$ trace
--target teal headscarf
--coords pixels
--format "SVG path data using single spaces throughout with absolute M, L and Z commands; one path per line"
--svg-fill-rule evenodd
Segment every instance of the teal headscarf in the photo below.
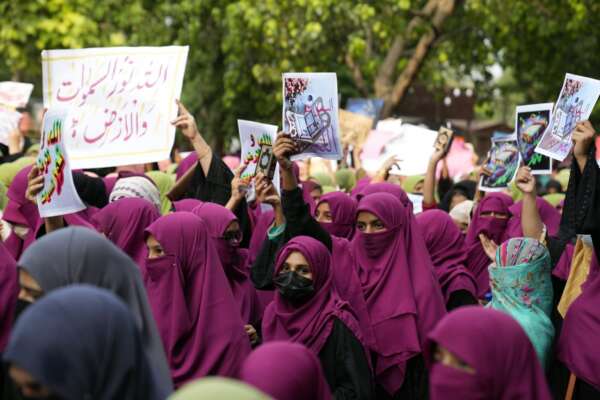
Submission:
M 547 365 L 548 356 L 555 333 L 550 317 L 553 300 L 553 289 L 551 281 L 551 263 L 549 253 L 545 246 L 535 239 L 525 238 L 514 238 L 504 242 L 496 251 L 496 264 L 489 267 L 489 271 L 493 298 L 488 307 L 506 312 L 517 320 L 529 337 L 543 366 Z

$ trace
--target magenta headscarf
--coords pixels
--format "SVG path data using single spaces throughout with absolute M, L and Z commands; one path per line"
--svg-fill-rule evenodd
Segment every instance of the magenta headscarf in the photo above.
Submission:
M 355 186 L 352 190 L 350 196 L 355 199 L 358 201 L 358 198 L 360 194 L 365 187 L 370 184 L 371 180 L 371 178 L 367 176 L 362 178 L 358 180 Z
M 551 396 L 545 379 L 544 372 L 537 358 L 534 348 L 525 332 L 515 319 L 505 313 L 491 309 L 474 306 L 466 306 L 447 314 L 429 335 L 425 350 L 426 363 L 430 370 L 429 383 L 431 400 L 465 400 L 478 399 L 501 400 L 507 399 L 550 400 Z M 434 356 L 436 344 L 442 346 L 474 369 L 475 373 L 471 374 L 435 361 Z
M 186 158 L 181 161 L 177 168 L 176 173 L 176 179 L 179 180 L 185 173 L 191 169 L 198 160 L 198 159 L 197 155 L 195 151 L 192 151 Z
M 514 203 L 511 197 L 502 193 L 491 193 L 484 197 L 474 211 L 471 222 L 469 226 L 465 242 L 467 249 L 467 267 L 477 281 L 478 293 L 478 297 L 481 298 L 490 290 L 489 281 L 488 267 L 492 262 L 486 254 L 482 246 L 479 238 L 479 234 L 484 233 L 492 240 L 499 245 L 506 240 L 506 228 L 508 223 L 508 219 L 503 219 L 487 217 L 482 217 L 481 214 L 487 212 L 492 212 L 510 215 L 509 207 Z
M 161 216 L 154 205 L 146 200 L 141 198 L 123 198 L 109 204 L 92 217 L 93 222 L 99 232 L 104 234 L 108 239 L 132 258 L 141 269 L 144 274 L 145 260 L 147 256 L 147 248 L 145 242 L 145 229 Z
M 433 266 L 422 236 L 412 213 L 412 208 L 406 207 L 394 196 L 388 193 L 376 193 L 364 196 L 359 203 L 357 212 L 369 212 L 378 217 L 384 224 L 387 230 L 383 232 L 366 234 L 357 230 L 352 242 L 352 246 L 359 278 L 362 286 L 376 340 L 376 380 L 392 395 L 398 391 L 403 384 L 407 361 L 421 352 L 426 336 L 446 312 L 442 293 L 433 271 Z
M 174 211 L 179 212 L 183 211 L 188 212 L 192 212 L 193 209 L 203 204 L 203 202 L 199 200 L 190 198 L 186 198 L 188 199 L 183 199 L 172 203 L 173 209 Z
M 256 293 L 255 289 L 248 277 L 249 271 L 247 250 L 232 246 L 225 240 L 222 237 L 228 227 L 232 222 L 237 221 L 237 217 L 228 209 L 220 205 L 207 202 L 193 209 L 193 213 L 202 219 L 205 223 L 209 234 L 212 238 L 222 266 L 229 283 L 235 299 L 239 306 L 242 318 L 244 322 L 254 325 L 260 321 L 262 312 Z
M 332 399 L 331 391 L 325 379 L 320 362 L 316 355 L 301 344 L 277 341 L 264 344 L 253 351 L 243 364 L 241 374 L 241 379 L 276 400 L 327 400 Z
M 316 207 L 316 203 L 312 197 L 311 192 L 315 189 L 320 186 L 318 183 L 312 180 L 308 180 L 301 183 L 301 187 L 304 201 L 308 204 L 310 209 L 311 215 L 315 215 L 314 214 Z
M 398 199 L 402 204 L 405 208 L 410 209 L 411 216 L 413 212 L 413 206 L 405 191 L 398 185 L 392 183 L 384 182 L 379 183 L 369 184 L 365 186 L 361 192 L 357 196 L 357 200 L 359 201 L 365 196 L 376 193 L 387 193 L 392 195 Z
M 17 265 L 14 259 L 6 249 L 0 240 L 0 353 L 3 352 L 8 341 L 13 323 L 17 297 L 20 289 L 17 269 Z
M 250 342 L 243 328 L 243 323 L 216 251 L 203 221 L 192 213 L 178 212 L 161 217 L 145 231 L 154 236 L 165 252 L 165 256 L 146 260 L 147 274 L 145 278 L 145 284 L 150 302 L 171 368 L 173 380 L 177 388 L 189 380 L 210 375 L 237 377 L 243 360 L 250 352 Z
M 267 233 L 274 220 L 275 215 L 273 210 L 269 210 L 261 213 L 257 218 L 256 223 L 252 232 L 252 236 L 250 242 L 248 252 L 249 258 L 249 262 L 252 264 L 260 252 L 260 251 L 264 242 L 267 238 Z
M 358 340 L 364 343 L 362 334 L 356 317 L 348 302 L 341 300 L 333 287 L 330 252 L 322 243 L 310 237 L 304 236 L 298 236 L 289 241 L 280 251 L 275 262 L 274 276 L 278 275 L 284 262 L 292 252 L 300 252 L 307 260 L 312 272 L 315 291 L 314 295 L 305 303 L 298 307 L 291 304 L 277 292 L 272 303 L 266 309 L 263 320 L 262 329 L 263 338 L 265 342 L 281 340 L 301 343 L 318 355 L 324 345 L 332 330 L 335 317 L 339 319 L 354 335 Z
M 38 208 L 36 204 L 26 199 L 26 194 L 28 183 L 28 175 L 33 165 L 29 165 L 20 170 L 16 175 L 9 187 L 7 193 L 8 201 L 2 217 L 6 221 L 14 225 L 19 225 L 26 226 L 29 230 L 26 236 L 22 240 L 13 231 L 5 243 L 6 248 L 16 261 L 22 253 L 35 239 L 36 234 L 42 222 L 38 212 Z
M 443 293 L 447 304 L 450 294 L 459 290 L 465 290 L 472 294 L 475 299 L 477 295 L 477 287 L 475 279 L 466 268 L 467 255 L 463 235 L 454 223 L 451 217 L 445 212 L 441 210 L 430 210 L 417 215 L 416 219 L 419 224 L 434 267 L 434 270 Z
M 542 221 L 546 225 L 549 236 L 556 236 L 560 227 L 561 215 L 559 211 L 544 199 L 540 197 L 536 197 L 536 205 Z M 509 209 L 511 216 L 508 222 L 506 230 L 506 239 L 514 238 L 523 236 L 521 220 L 522 210 L 522 200 L 510 206 Z
M 354 231 L 357 202 L 344 192 L 331 192 L 322 196 L 316 208 L 322 203 L 328 203 L 330 208 L 332 217 L 332 222 L 327 223 L 321 222 L 320 225 L 333 236 L 341 237 L 351 239 Z
M 600 317 L 598 311 L 600 307 L 600 268 L 597 255 L 593 253 L 588 278 L 589 282 L 584 283 L 582 294 L 572 303 L 567 312 L 562 327 L 561 335 L 558 344 L 558 357 L 569 369 L 575 375 L 600 391 L 600 347 L 597 340 L 600 336 Z

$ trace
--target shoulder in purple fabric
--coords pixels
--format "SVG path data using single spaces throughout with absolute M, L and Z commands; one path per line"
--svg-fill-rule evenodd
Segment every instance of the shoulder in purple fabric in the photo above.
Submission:
M 204 222 L 194 214 L 186 212 L 176 212 L 160 218 L 145 230 L 162 245 L 163 256 L 148 259 L 146 264 L 147 272 L 145 283 L 149 297 L 170 364 L 174 383 L 177 387 L 190 380 L 210 375 L 236 377 L 242 362 L 250 351 L 249 341 L 243 329 L 244 325 L 214 246 Z
M 463 400 L 467 398 L 551 400 L 544 372 L 536 356 L 534 348 L 526 334 L 516 320 L 505 313 L 487 308 L 469 306 L 459 308 L 446 316 L 429 335 L 425 348 L 425 359 L 430 371 L 430 399 Z M 437 346 L 441 346 L 468 365 L 474 372 L 469 372 L 436 361 L 434 357 Z
M 301 344 L 277 341 L 264 344 L 251 353 L 244 363 L 241 373 L 241 379 L 275 399 L 296 400 L 328 400 L 332 398 L 329 387 L 325 379 L 319 359 L 309 350 Z

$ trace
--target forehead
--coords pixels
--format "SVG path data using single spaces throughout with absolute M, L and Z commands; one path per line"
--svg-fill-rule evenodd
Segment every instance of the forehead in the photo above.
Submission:
M 285 261 L 287 264 L 292 265 L 308 265 L 308 261 L 306 259 L 303 254 L 298 251 L 292 251 L 287 257 Z
M 367 211 L 361 211 L 358 213 L 357 220 L 358 220 L 362 222 L 369 222 L 377 220 L 379 220 L 379 217 L 372 213 Z

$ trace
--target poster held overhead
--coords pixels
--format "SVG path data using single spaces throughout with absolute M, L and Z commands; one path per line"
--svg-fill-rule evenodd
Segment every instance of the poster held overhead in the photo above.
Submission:
M 299 149 L 298 153 L 292 156 L 291 160 L 298 160 L 310 157 L 319 157 L 327 159 L 338 160 L 342 158 L 342 150 L 340 140 L 340 130 L 338 120 L 338 101 L 337 78 L 335 73 L 284 73 L 282 78 L 283 84 L 283 131 L 289 134 L 298 145 Z
M 34 87 L 34 84 L 27 83 L 8 81 L 0 82 L 0 106 L 12 109 L 26 107 Z
M 69 109 L 69 118 L 65 126 L 64 144 L 70 155 L 73 168 L 96 168 L 161 161 L 168 158 L 174 141 L 175 129 L 170 123 L 177 115 L 178 109 L 175 99 L 180 98 L 188 51 L 188 46 L 169 46 L 165 47 L 129 47 L 95 48 L 72 50 L 43 50 L 42 57 L 44 107 L 48 108 L 57 106 Z
M 439 132 L 418 126 L 409 124 L 402 124 L 400 134 L 389 141 L 385 148 L 386 155 L 393 156 L 400 160 L 397 164 L 400 169 L 390 171 L 390 174 L 407 176 L 420 175 L 426 173 L 429 160 L 434 151 L 434 144 Z M 378 128 L 384 121 L 380 121 L 378 125 Z
M 552 174 L 552 159 L 539 153 L 536 153 L 535 150 L 542 138 L 551 118 L 553 103 L 543 103 L 541 104 L 522 105 L 516 107 L 515 120 L 515 126 L 516 136 L 520 153 L 524 165 L 530 167 L 534 175 L 548 174 Z
M 2 108 L 0 106 L 0 143 L 8 146 L 9 142 L 9 137 L 12 132 L 17 129 L 22 115 L 18 112 L 13 110 Z
M 86 209 L 75 188 L 67 151 L 64 145 L 66 122 L 68 118 L 68 110 L 52 108 L 45 113 L 42 125 L 41 148 L 36 163 L 37 167 L 44 177 L 44 185 L 42 191 L 38 194 L 36 199 L 40 216 L 44 218 L 73 213 Z
M 484 163 L 479 185 L 479 190 L 490 192 L 497 192 L 506 189 L 510 183 L 514 180 L 521 161 L 520 155 L 516 139 L 503 140 L 493 140 L 487 161 Z
M 437 151 L 443 150 L 445 156 L 448 153 L 454 136 L 454 132 L 452 130 L 442 126 L 439 128 L 437 137 L 434 144 L 434 149 Z
M 600 94 L 600 81 L 598 80 L 571 74 L 566 74 L 564 82 L 558 99 L 552 113 L 549 125 L 535 150 L 538 153 L 562 161 L 566 158 L 570 151 L 572 146 L 571 134 L 577 123 L 588 119 Z

